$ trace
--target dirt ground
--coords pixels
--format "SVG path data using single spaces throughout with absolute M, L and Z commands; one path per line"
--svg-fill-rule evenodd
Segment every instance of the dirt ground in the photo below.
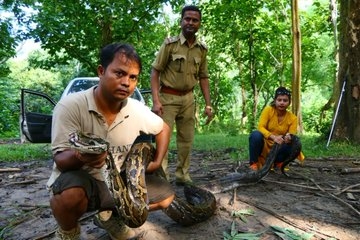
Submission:
M 259 183 L 240 187 L 234 191 L 215 195 L 217 200 L 217 209 L 214 216 L 204 222 L 188 227 L 179 226 L 161 211 L 151 212 L 147 222 L 139 229 L 142 233 L 142 239 L 151 240 L 201 240 L 224 239 L 224 232 L 231 234 L 230 228 L 234 222 L 232 237 L 240 232 L 261 233 L 259 240 L 282 239 L 272 231 L 271 226 L 294 230 L 299 234 L 309 233 L 298 239 L 330 239 L 353 240 L 360 239 L 360 173 L 345 173 L 346 169 L 356 170 L 360 169 L 360 159 L 307 159 L 303 165 L 293 163 L 287 172 L 290 177 L 272 171 L 264 178 Z M 22 163 L 3 163 L 0 156 L 0 239 L 12 240 L 35 239 L 53 239 L 56 227 L 56 223 L 49 208 L 49 195 L 45 187 L 52 164 L 51 160 L 45 161 L 34 161 Z M 191 173 L 195 181 L 200 184 L 219 177 L 234 170 L 236 166 L 229 153 L 233 149 L 217 152 L 205 152 L 193 151 Z M 95 226 L 92 221 L 93 212 L 81 219 L 82 239 L 110 239 L 105 231 Z M 253 214 L 232 214 L 252 210 Z M 181 187 L 173 185 L 176 191 L 182 191 Z M 172 162 L 171 169 L 175 168 Z M 236 239 L 230 237 L 226 239 Z

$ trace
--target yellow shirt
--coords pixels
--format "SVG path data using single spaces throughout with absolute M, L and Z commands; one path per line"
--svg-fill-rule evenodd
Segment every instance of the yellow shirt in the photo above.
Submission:
M 267 105 L 261 113 L 258 125 L 258 130 L 263 134 L 264 138 L 264 147 L 262 153 L 259 158 L 259 162 L 263 165 L 265 161 L 266 157 L 270 151 L 270 150 L 274 143 L 269 137 L 272 135 L 284 135 L 288 133 L 296 135 L 297 133 L 297 116 L 289 111 L 288 110 L 280 123 L 275 108 L 276 107 L 268 106 Z M 298 157 L 299 161 L 303 161 L 305 157 L 301 151 Z

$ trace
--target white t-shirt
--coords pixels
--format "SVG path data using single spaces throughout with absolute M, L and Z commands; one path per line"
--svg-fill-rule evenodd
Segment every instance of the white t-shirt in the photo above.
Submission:
M 116 166 L 120 170 L 131 147 L 136 138 L 142 133 L 157 135 L 163 128 L 163 120 L 142 103 L 135 99 L 129 98 L 124 101 L 121 110 L 117 115 L 113 123 L 109 127 L 105 119 L 97 109 L 94 98 L 94 89 L 97 87 L 93 87 L 85 91 L 71 94 L 61 100 L 56 106 L 54 110 L 52 124 L 52 153 L 54 154 L 59 151 L 62 151 L 70 147 L 69 134 L 78 131 L 85 133 L 92 133 L 104 139 L 110 143 L 110 150 L 114 158 Z M 101 169 L 97 169 L 86 166 L 82 167 L 97 179 L 103 181 L 106 165 Z M 53 170 L 46 187 L 50 188 L 56 179 L 61 173 L 54 162 Z

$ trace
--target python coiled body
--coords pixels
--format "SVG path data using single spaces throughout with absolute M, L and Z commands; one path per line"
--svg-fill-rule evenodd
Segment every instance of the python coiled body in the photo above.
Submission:
M 234 189 L 240 186 L 257 183 L 268 174 L 276 159 L 279 150 L 281 145 L 275 143 L 266 158 L 265 163 L 262 168 L 257 171 L 254 171 L 248 168 L 244 169 L 241 169 L 241 172 L 237 172 L 231 173 L 225 176 L 210 182 L 202 186 L 204 188 L 208 190 L 213 193 L 217 193 L 224 192 Z M 290 154 L 283 163 L 281 169 L 282 173 L 287 176 L 284 169 L 290 162 L 294 161 L 301 151 L 302 146 L 299 137 L 295 135 L 291 135 L 291 150 Z
M 109 171 L 109 188 L 115 201 L 115 205 L 117 210 L 125 224 L 130 227 L 140 227 L 146 220 L 148 216 L 148 205 L 147 190 L 145 180 L 145 172 L 147 164 L 142 156 L 143 152 L 145 146 L 133 145 L 130 151 L 133 154 L 129 154 L 125 162 L 126 186 L 117 169 L 111 153 L 108 153 L 107 164 Z
M 130 227 L 140 227 L 146 220 L 148 216 L 148 201 L 146 184 L 145 179 L 145 171 L 148 164 L 153 158 L 155 150 L 151 143 L 143 142 L 133 144 L 125 161 L 126 185 L 117 169 L 112 155 L 109 149 L 109 143 L 102 139 L 91 134 L 77 132 L 70 134 L 70 141 L 72 148 L 76 149 L 81 152 L 90 153 L 101 153 L 107 151 L 108 153 L 106 161 L 109 173 L 106 180 L 107 184 L 115 202 L 116 208 L 124 223 Z M 208 191 L 195 186 L 184 186 L 185 200 L 176 195 L 173 201 L 167 208 L 162 211 L 178 223 L 184 226 L 192 225 L 204 221 L 213 215 L 216 208 L 216 200 L 213 194 Z M 159 169 L 156 174 L 160 177 L 166 178 L 162 169 Z
M 202 188 L 194 186 L 186 185 L 184 187 L 184 194 L 186 198 L 186 201 L 180 197 L 176 196 L 169 206 L 162 211 L 173 220 L 183 226 L 190 226 L 208 219 L 213 215 L 216 209 L 216 200 L 214 195 L 210 192 Z
M 99 153 L 108 152 L 106 160 L 107 168 L 108 172 L 106 182 L 115 202 L 115 207 L 125 224 L 131 227 L 140 227 L 146 220 L 148 215 L 147 192 L 145 181 L 145 172 L 147 164 L 145 161 L 149 159 L 142 156 L 146 151 L 142 145 L 140 150 L 138 145 L 133 145 L 130 151 L 133 154 L 129 154 L 125 162 L 126 184 L 123 180 L 115 164 L 114 158 L 109 150 L 109 143 L 104 140 L 103 139 L 91 134 L 78 132 L 70 134 L 70 142 L 74 148 L 81 152 L 88 153 Z
M 92 153 L 97 153 L 108 152 L 107 163 L 110 173 L 107 180 L 109 188 L 112 194 L 116 204 L 116 208 L 125 223 L 131 227 L 139 227 L 146 221 L 148 214 L 147 193 L 145 179 L 145 172 L 147 164 L 153 157 L 155 150 L 151 143 L 146 142 L 142 142 L 134 144 L 131 149 L 126 160 L 126 185 L 124 182 L 117 169 L 108 144 L 105 140 L 92 135 L 79 133 L 74 133 L 70 135 L 70 142 L 74 148 L 81 152 Z M 185 200 L 176 195 L 172 202 L 163 212 L 176 222 L 184 226 L 192 225 L 206 220 L 212 216 L 216 209 L 216 201 L 214 193 L 225 192 L 243 185 L 253 184 L 259 181 L 267 175 L 276 159 L 280 145 L 274 144 L 266 159 L 264 166 L 258 171 L 253 171 L 249 169 L 229 174 L 223 177 L 198 187 L 193 185 L 184 187 Z M 295 135 L 291 135 L 291 153 L 283 163 L 281 170 L 285 176 L 284 168 L 299 155 L 301 148 L 301 143 L 299 138 Z M 155 173 L 160 177 L 165 178 L 165 174 L 161 168 Z

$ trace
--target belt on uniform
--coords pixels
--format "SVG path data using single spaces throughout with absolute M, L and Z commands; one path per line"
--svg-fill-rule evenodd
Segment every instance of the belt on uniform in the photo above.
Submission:
M 172 95 L 183 96 L 193 91 L 193 89 L 187 90 L 179 90 L 175 89 L 165 86 L 161 86 L 160 92 L 170 94 Z

